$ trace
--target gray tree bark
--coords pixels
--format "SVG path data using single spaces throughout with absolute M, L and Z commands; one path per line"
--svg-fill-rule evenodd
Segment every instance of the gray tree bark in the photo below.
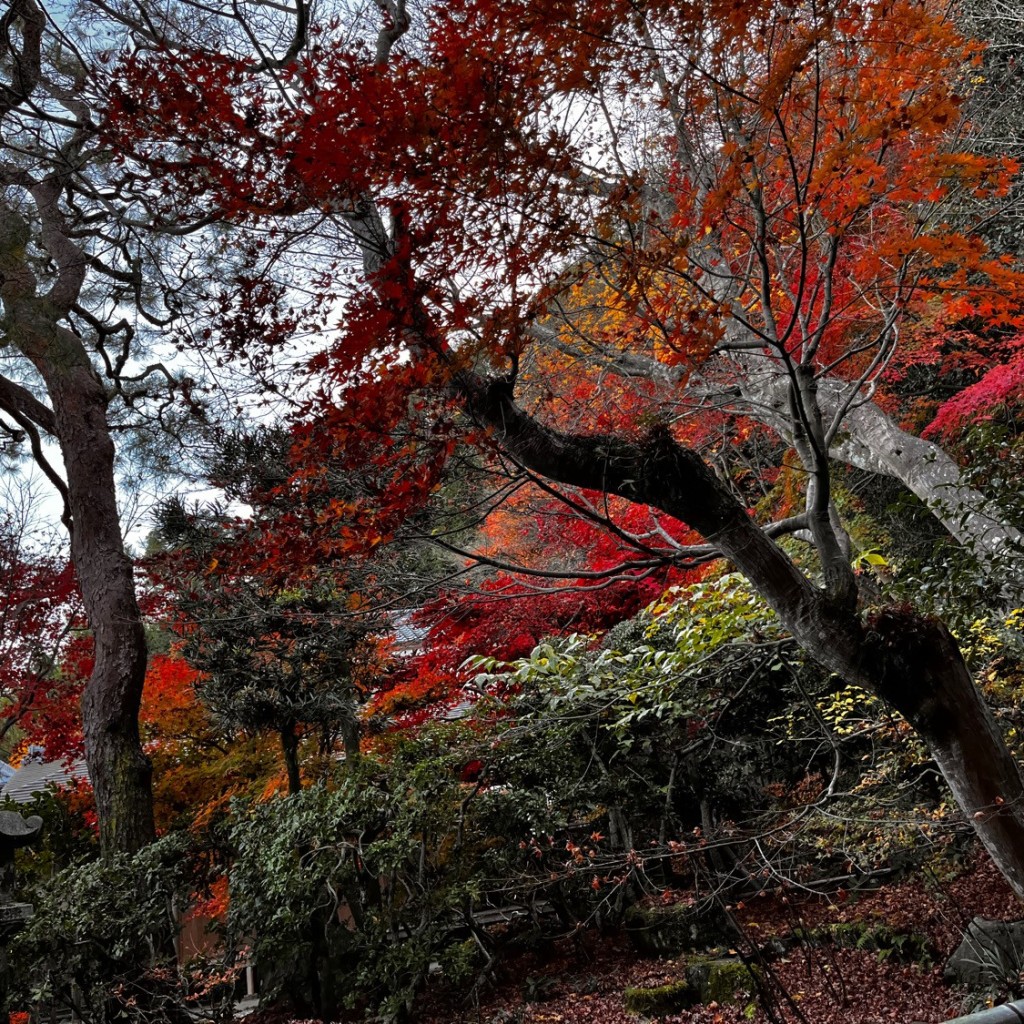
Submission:
M 103 853 L 133 852 L 154 838 L 150 764 L 141 748 L 138 719 L 147 655 L 143 623 L 136 599 L 132 565 L 124 550 L 116 498 L 113 443 L 108 416 L 109 393 L 91 361 L 85 342 L 67 326 L 67 318 L 82 296 L 89 259 L 66 226 L 59 204 L 65 184 L 59 170 L 36 178 L 16 166 L 0 162 L 0 179 L 8 190 L 0 209 L 0 340 L 34 369 L 46 390 L 49 405 L 15 380 L 0 378 L 0 409 L 30 436 L 34 456 L 64 498 L 64 520 L 71 533 L 71 553 L 95 645 L 95 663 L 82 695 L 82 713 L 86 756 L 98 812 Z M 0 100 L 0 118 L 30 94 L 38 79 L 43 16 L 34 0 L 18 0 L 19 13 L 24 22 L 22 53 L 15 56 L 13 83 Z M 45 456 L 41 439 L 47 434 L 58 442 L 65 467 L 63 478 Z M 44 251 L 48 264 L 42 272 L 33 245 Z M 74 143 L 66 150 L 67 166 L 73 166 Z
M 552 480 L 578 487 L 598 489 L 657 507 L 695 528 L 745 575 L 811 657 L 846 680 L 877 694 L 908 719 L 928 748 L 958 804 L 1018 897 L 1024 900 L 1024 778 L 948 630 L 937 620 L 909 611 L 888 609 L 864 625 L 848 596 L 815 587 L 750 516 L 698 455 L 674 441 L 666 430 L 655 430 L 637 443 L 609 436 L 570 435 L 539 424 L 514 403 L 509 385 L 466 376 L 463 383 L 473 414 L 492 429 L 497 443 L 528 468 Z
M 833 377 L 817 381 L 817 402 L 828 428 L 830 457 L 859 469 L 897 479 L 923 502 L 955 540 L 972 549 L 983 563 L 1002 557 L 1024 542 L 1024 536 L 987 497 L 965 480 L 962 470 L 939 445 L 903 430 L 873 400 L 856 391 L 855 386 Z M 792 420 L 789 414 L 790 378 L 769 360 L 746 358 L 735 378 L 744 406 L 753 417 L 772 427 L 792 443 Z

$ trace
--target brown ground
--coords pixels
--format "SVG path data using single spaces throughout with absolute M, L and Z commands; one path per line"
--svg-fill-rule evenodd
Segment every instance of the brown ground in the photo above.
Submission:
M 1006 885 L 987 859 L 979 857 L 961 876 L 943 881 L 922 874 L 854 898 L 841 893 L 827 899 L 806 897 L 797 890 L 763 896 L 735 908 L 734 914 L 755 945 L 798 928 L 811 929 L 827 923 L 862 921 L 925 935 L 933 947 L 935 967 L 881 960 L 874 952 L 795 943 L 768 965 L 777 999 L 773 1010 L 710 1005 L 658 1019 L 668 1024 L 938 1024 L 965 1011 L 964 994 L 949 988 L 942 979 L 942 965 L 958 943 L 972 916 L 1017 920 L 1024 915 Z M 656 986 L 681 978 L 679 962 L 639 957 L 625 937 L 585 935 L 575 941 L 563 940 L 504 961 L 493 984 L 470 1001 L 439 986 L 425 992 L 415 1018 L 418 1024 L 642 1024 L 643 1019 L 624 1011 L 623 992 L 627 986 Z M 284 1024 L 286 1017 L 265 1012 L 247 1017 L 249 1024 Z
M 880 960 L 875 953 L 850 949 L 793 947 L 770 965 L 779 989 L 787 991 L 791 1004 L 780 997 L 773 1015 L 776 1022 L 816 1024 L 886 1024 L 890 1022 L 936 1024 L 963 1012 L 963 993 L 951 990 L 942 980 L 942 963 L 959 943 L 964 929 L 974 915 L 1011 920 L 1022 916 L 1019 905 L 988 860 L 979 858 L 961 877 L 942 883 L 933 878 L 912 878 L 856 898 L 802 899 L 797 891 L 758 898 L 736 909 L 736 917 L 751 937 L 760 940 L 833 922 L 867 921 L 926 935 L 935 950 L 935 967 Z M 479 1007 L 459 1006 L 428 994 L 418 1020 L 423 1024 L 636 1024 L 641 1019 L 624 1011 L 623 990 L 628 986 L 655 986 L 681 977 L 676 962 L 639 958 L 626 939 L 611 937 L 580 944 L 559 944 L 545 955 L 525 955 L 506 965 L 495 989 L 481 995 Z M 660 1019 L 667 1024 L 766 1024 L 774 1018 L 762 1008 L 749 1017 L 742 1007 L 707 1006 Z

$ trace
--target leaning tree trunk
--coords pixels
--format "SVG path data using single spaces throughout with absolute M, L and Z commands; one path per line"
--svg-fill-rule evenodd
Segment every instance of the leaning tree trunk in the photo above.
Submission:
M 533 470 L 561 483 L 601 490 L 656 507 L 690 525 L 735 564 L 776 613 L 808 655 L 849 682 L 873 691 L 908 719 L 930 751 L 960 807 L 1018 897 L 1024 901 L 1024 779 L 981 694 L 973 682 L 954 639 L 940 622 L 908 610 L 888 610 L 862 625 L 851 593 L 838 600 L 813 585 L 771 538 L 757 526 L 727 488 L 695 453 L 676 442 L 663 427 L 636 441 L 618 437 L 567 434 L 540 424 L 516 405 L 507 382 L 489 382 L 467 374 L 461 382 L 473 414 L 492 429 L 495 440 L 516 459 Z
M 875 691 L 910 722 L 929 750 L 960 808 L 965 812 L 993 860 L 1018 895 L 1024 894 L 1024 785 L 1017 762 L 1007 748 L 994 717 L 972 679 L 954 639 L 940 621 L 889 608 L 869 621 L 867 665 Z
M 452 382 L 472 418 L 490 430 L 491 441 L 526 468 L 555 482 L 617 495 L 659 509 L 693 528 L 743 573 L 809 655 L 828 670 L 875 693 L 905 715 L 929 749 L 958 803 L 1017 896 L 1024 902 L 1024 780 L 952 637 L 941 623 L 912 613 L 890 611 L 867 630 L 858 618 L 855 588 L 835 595 L 818 589 L 750 517 L 744 508 L 696 453 L 676 442 L 667 428 L 656 428 L 641 438 L 561 432 L 535 419 L 516 404 L 514 379 L 488 379 L 472 371 L 459 371 Z M 1016 529 L 1002 526 L 983 501 L 978 509 L 951 464 L 902 443 L 909 438 L 888 433 L 885 470 L 907 481 L 954 533 L 985 557 L 1020 539 Z M 372 281 L 389 253 L 387 235 L 374 204 L 362 203 L 353 211 L 349 226 L 363 253 L 364 269 Z M 406 337 L 411 352 L 436 353 L 437 337 L 426 309 L 414 303 L 415 320 Z M 867 413 L 855 410 L 843 420 L 871 438 L 860 453 L 869 452 L 875 439 L 870 428 L 880 426 L 871 409 Z M 818 383 L 818 397 L 826 419 L 837 417 L 836 390 Z M 759 404 L 770 410 L 774 403 L 768 399 Z
M 147 660 L 144 627 L 135 592 L 132 564 L 124 550 L 116 501 L 113 445 L 107 421 L 105 391 L 84 355 L 78 365 L 47 367 L 47 380 L 67 476 L 68 503 L 72 517 L 72 556 L 95 645 L 95 663 L 81 698 L 86 757 L 97 806 L 102 850 L 105 855 L 133 852 L 154 839 L 150 762 L 141 749 L 138 719 Z

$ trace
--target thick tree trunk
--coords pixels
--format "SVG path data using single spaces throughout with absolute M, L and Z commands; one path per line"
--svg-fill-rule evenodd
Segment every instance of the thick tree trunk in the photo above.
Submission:
M 123 548 L 114 477 L 114 448 L 106 418 L 106 401 L 102 387 L 87 362 L 75 367 L 59 366 L 47 376 L 67 476 L 68 500 L 73 521 L 72 555 L 95 644 L 95 663 L 81 700 L 87 764 L 96 799 L 102 849 L 106 855 L 133 852 L 154 839 L 150 763 L 141 748 L 138 720 L 147 656 L 143 623 L 136 599 L 132 565 Z
M 929 750 L 961 809 L 968 817 L 993 860 L 1019 896 L 1024 897 L 1024 789 L 1019 766 L 1007 748 L 997 724 L 972 679 L 954 639 L 940 622 L 902 610 L 888 609 L 871 619 L 866 639 L 867 667 L 875 691 L 910 722 Z
M 65 465 L 66 486 L 60 484 L 70 517 L 72 557 L 95 644 L 95 665 L 83 692 L 82 709 L 86 757 L 97 806 L 103 855 L 133 852 L 154 839 L 150 765 L 141 748 L 138 720 L 147 656 L 143 623 L 136 599 L 131 563 L 124 550 L 117 505 L 113 442 L 107 417 L 108 395 L 81 339 L 60 322 L 78 300 L 84 284 L 86 258 L 65 229 L 59 207 L 61 181 L 50 178 L 29 188 L 41 220 L 39 235 L 59 272 L 45 295 L 38 295 L 38 282 L 28 258 L 32 229 L 14 205 L 0 205 L 0 299 L 3 309 L 2 342 L 15 347 L 31 362 L 45 382 L 51 409 L 26 401 L 27 392 L 12 383 L 2 391 L 9 410 L 58 439 Z M 40 449 L 35 456 L 49 469 Z

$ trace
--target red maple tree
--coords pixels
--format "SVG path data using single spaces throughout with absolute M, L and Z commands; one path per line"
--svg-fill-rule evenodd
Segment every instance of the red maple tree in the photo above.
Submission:
M 0 597 L 0 741 L 19 730 L 31 734 L 31 720 L 64 706 L 55 694 L 66 687 L 58 666 L 72 655 L 78 644 L 75 628 L 82 626 L 82 613 L 74 571 L 67 559 L 34 545 L 25 521 L 14 515 L 0 516 L 0 577 L 5 581 Z
M 906 326 L 925 317 L 954 325 L 974 316 L 1003 331 L 1019 327 L 1024 279 L 972 230 L 972 209 L 985 210 L 1007 192 L 1014 166 L 956 147 L 957 79 L 979 50 L 921 0 L 864 0 L 827 6 L 719 0 L 683 5 L 467 0 L 429 6 L 416 30 L 402 0 L 381 0 L 377 37 L 361 45 L 339 25 L 319 27 L 277 63 L 179 49 L 131 54 L 110 82 L 107 137 L 160 176 L 169 210 L 210 203 L 226 221 L 330 226 L 317 270 L 313 320 L 344 301 L 344 318 L 312 365 L 320 381 L 303 479 L 315 483 L 331 445 L 369 455 L 378 477 L 372 496 L 328 505 L 320 520 L 353 523 L 343 543 L 376 544 L 393 529 L 393 519 L 434 489 L 454 425 L 465 423 L 476 442 L 573 500 L 586 489 L 657 509 L 700 534 L 702 544 L 656 544 L 665 565 L 721 555 L 745 573 L 808 652 L 830 670 L 881 695 L 917 728 L 983 841 L 1019 892 L 1024 889 L 1024 782 L 946 627 L 910 608 L 890 606 L 863 620 L 846 532 L 833 500 L 832 457 L 896 476 L 921 496 L 954 537 L 992 563 L 1021 537 L 962 478 L 942 449 L 901 429 L 873 399 Z M 722 450 L 700 427 L 709 410 L 740 430 L 746 416 L 775 431 L 802 481 L 802 508 L 773 522 L 757 523 L 728 475 L 712 469 Z M 257 310 L 270 264 L 254 245 L 252 266 L 232 283 L 241 309 Z M 593 373 L 617 378 L 629 412 L 622 418 L 575 386 Z M 782 532 L 809 539 L 814 559 L 798 563 L 773 541 Z M 577 370 L 568 390 L 577 399 L 552 416 L 550 399 Z M 559 371 L 544 380 L 544 355 L 554 352 Z

